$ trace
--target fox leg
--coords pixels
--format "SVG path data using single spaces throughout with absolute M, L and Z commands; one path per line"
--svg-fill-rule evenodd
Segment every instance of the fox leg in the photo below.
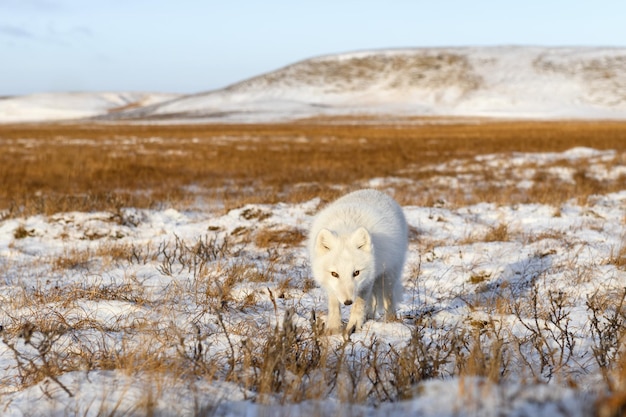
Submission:
M 328 294 L 328 310 L 327 321 L 326 325 L 328 332 L 332 333 L 336 333 L 340 331 L 341 325 L 341 314 L 340 305 L 338 300 L 333 294 Z
M 372 287 L 369 286 L 357 295 L 355 302 L 351 308 L 350 317 L 346 329 L 349 334 L 361 329 L 366 319 L 373 313 L 371 312 L 372 306 Z
M 390 321 L 396 319 L 396 311 L 397 303 L 401 298 L 401 284 L 396 280 L 399 279 L 395 273 L 385 273 L 377 277 L 374 286 L 372 299 L 374 303 L 376 312 L 383 313 L 385 321 Z

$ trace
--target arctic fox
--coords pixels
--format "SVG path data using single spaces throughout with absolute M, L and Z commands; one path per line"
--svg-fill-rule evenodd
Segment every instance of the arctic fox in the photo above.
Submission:
M 326 328 L 331 332 L 338 332 L 341 327 L 341 316 L 340 303 L 352 307 L 347 327 L 348 332 L 359 330 L 368 318 L 373 318 L 376 312 L 384 312 L 387 319 L 395 317 L 395 308 L 402 295 L 402 285 L 401 278 L 408 242 L 408 229 L 402 209 L 392 198 L 381 192 L 369 189 L 352 192 L 340 198 L 322 210 L 315 218 L 310 229 L 308 244 L 313 275 L 318 284 L 326 289 L 328 297 L 328 312 Z

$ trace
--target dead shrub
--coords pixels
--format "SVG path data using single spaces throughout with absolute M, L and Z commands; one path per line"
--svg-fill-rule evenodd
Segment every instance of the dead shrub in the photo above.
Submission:
M 618 372 L 616 376 L 614 371 L 624 365 L 624 356 L 623 345 L 626 335 L 626 307 L 624 303 L 626 299 L 626 288 L 619 294 L 604 294 L 596 293 L 587 299 L 586 305 L 590 316 L 590 329 L 593 340 L 592 352 L 600 371 L 608 386 L 613 391 L 623 388 L 624 374 Z

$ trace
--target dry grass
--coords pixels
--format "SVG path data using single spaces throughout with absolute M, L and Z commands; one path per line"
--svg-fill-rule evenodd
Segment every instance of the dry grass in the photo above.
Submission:
M 0 126 L 0 208 L 6 216 L 67 211 L 117 210 L 121 207 L 156 207 L 164 205 L 192 205 L 203 199 L 221 200 L 227 209 L 251 202 L 303 201 L 319 195 L 326 201 L 373 178 L 398 177 L 427 184 L 429 179 L 446 173 L 433 170 L 435 165 L 453 160 L 469 160 L 476 155 L 497 153 L 562 151 L 577 146 L 616 150 L 621 159 L 626 151 L 626 123 L 610 122 L 469 122 L 462 120 L 447 124 L 372 125 L 368 124 L 325 124 L 313 121 L 278 125 L 203 125 L 167 126 L 87 124 L 79 125 L 57 124 Z M 443 198 L 450 204 L 478 201 L 509 202 L 549 202 L 555 204 L 573 197 L 626 188 L 626 177 L 607 183 L 595 181 L 579 169 L 573 183 L 563 183 L 539 172 L 533 188 L 521 191 L 513 183 L 505 187 L 490 179 L 490 168 L 477 173 L 473 193 L 444 186 L 439 187 L 395 184 L 396 196 L 403 204 L 432 205 Z
M 278 230 L 274 229 L 261 229 L 255 235 L 255 245 L 261 248 L 291 247 L 295 247 L 304 241 L 306 237 L 305 232 L 299 229 L 282 229 Z
M 254 78 L 243 84 L 239 84 L 229 88 L 232 90 L 256 84 L 257 89 L 273 84 L 284 85 L 285 81 L 302 80 L 306 83 L 318 84 L 328 90 L 333 87 L 342 92 L 349 91 L 362 91 L 370 87 L 371 83 L 380 80 L 380 74 L 389 74 L 388 87 L 392 89 L 405 90 L 412 87 L 420 87 L 427 90 L 441 85 L 458 87 L 464 93 L 474 90 L 482 84 L 482 78 L 475 73 L 467 57 L 452 53 L 439 52 L 431 54 L 426 53 L 419 56 L 410 56 L 398 55 L 391 57 L 384 54 L 365 57 L 351 57 L 344 60 L 324 59 L 317 59 L 295 64 L 280 71 Z
M 53 264 L 55 270 L 77 269 L 81 268 L 86 270 L 89 266 L 89 263 L 93 256 L 89 250 L 79 250 L 73 249 L 68 251 L 62 255 L 55 258 Z
M 612 256 L 611 255 L 610 263 L 616 266 L 621 269 L 626 269 L 626 243 L 624 243 L 624 245 L 620 247 L 616 254 Z

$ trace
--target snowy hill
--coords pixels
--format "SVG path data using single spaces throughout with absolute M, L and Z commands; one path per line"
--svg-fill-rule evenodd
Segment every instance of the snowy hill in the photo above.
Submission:
M 46 121 L 79 119 L 89 117 L 99 116 L 136 107 L 149 105 L 179 97 L 175 94 L 131 93 L 42 93 L 29 95 L 0 98 L 0 122 L 8 123 L 17 122 Z
M 113 118 L 196 118 L 241 121 L 284 119 L 321 115 L 376 114 L 513 117 L 532 118 L 626 118 L 626 49 L 605 48 L 484 47 L 480 48 L 439 48 L 375 51 L 325 56 L 300 62 L 219 90 L 180 98 L 176 100 L 112 115 Z
M 626 118 L 626 48 L 471 47 L 459 48 L 432 48 L 359 52 L 313 58 L 241 82 L 220 90 L 179 97 L 146 95 L 139 97 L 114 94 L 110 97 L 102 94 L 38 95 L 0 100 L 0 121 L 9 121 L 95 117 L 107 120 L 159 120 L 237 122 L 285 120 L 304 117 L 366 114 L 408 116 L 474 116 L 528 118 Z

